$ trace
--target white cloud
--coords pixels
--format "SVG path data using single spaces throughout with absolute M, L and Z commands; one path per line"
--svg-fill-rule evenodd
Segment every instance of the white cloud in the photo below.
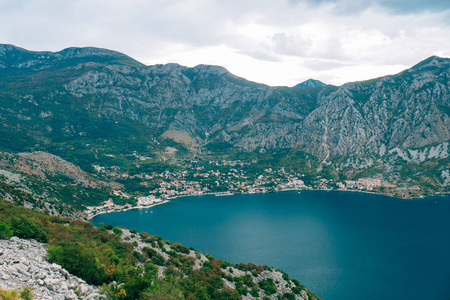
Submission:
M 69 1 L 47 0 L 28 0 L 16 1 L 0 0 L 0 42 L 13 44 L 33 50 L 48 50 L 55 51 L 72 46 L 95 46 L 121 51 L 147 64 L 174 62 L 189 66 L 200 64 L 222 65 L 237 75 L 255 81 L 275 85 L 292 85 L 312 77 L 332 84 L 341 84 L 347 81 L 355 81 L 397 72 L 433 55 L 450 56 L 450 23 L 450 4 L 445 1 L 437 1 L 338 0 L 306 1 L 286 0 L 282 1 L 256 0 L 239 1 L 199 0 L 132 0 L 128 1 L 112 0 L 79 0 Z

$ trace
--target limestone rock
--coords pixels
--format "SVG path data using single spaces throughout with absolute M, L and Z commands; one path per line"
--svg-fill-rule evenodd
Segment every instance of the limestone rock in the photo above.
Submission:
M 41 299 L 59 299 L 63 300 L 82 299 L 104 299 L 106 298 L 98 293 L 99 289 L 97 287 L 89 285 L 82 280 L 72 275 L 59 265 L 49 263 L 45 258 L 47 253 L 46 245 L 33 240 L 26 240 L 14 237 L 9 240 L 0 240 L 0 266 L 0 286 L 7 289 L 30 287 L 33 291 L 34 295 Z M 75 291 L 81 291 L 78 297 Z

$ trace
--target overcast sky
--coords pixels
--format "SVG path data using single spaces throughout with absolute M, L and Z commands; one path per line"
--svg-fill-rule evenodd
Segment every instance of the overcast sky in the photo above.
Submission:
M 236 75 L 261 83 L 292 86 L 309 78 L 314 78 L 327 83 L 339 85 L 351 81 L 362 80 L 399 72 L 432 55 L 450 57 L 450 0 L 182 0 L 73 0 L 69 1 L 53 0 L 0 0 L 0 43 L 12 44 L 31 50 L 58 51 L 68 47 L 94 46 L 120 51 L 148 65 L 173 62 L 188 66 L 210 64 L 223 66 Z

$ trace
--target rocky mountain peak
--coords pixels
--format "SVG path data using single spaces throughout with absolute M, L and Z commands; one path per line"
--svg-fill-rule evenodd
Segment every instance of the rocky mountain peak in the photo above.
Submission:
M 47 57 L 52 52 L 37 52 L 29 51 L 23 48 L 18 47 L 10 44 L 0 44 L 0 69 L 14 66 L 21 62 L 28 61 L 35 58 L 40 56 Z
M 43 68 L 41 67 L 47 68 L 59 62 L 72 62 L 76 63 L 83 62 L 83 59 L 92 62 L 99 62 L 118 63 L 123 65 L 144 66 L 144 65 L 126 55 L 119 52 L 100 48 L 88 47 L 79 48 L 73 47 L 62 50 L 58 52 L 51 52 L 47 51 L 43 52 L 36 52 L 27 50 L 13 45 L 5 44 L 0 44 L 0 68 L 5 68 L 9 67 L 18 68 Z
M 76 47 L 70 47 L 72 48 L 67 48 L 61 51 L 53 53 L 52 58 L 57 59 L 65 59 L 84 58 L 88 57 L 93 60 L 93 59 L 98 58 L 116 59 L 135 60 L 122 53 L 115 51 L 105 49 L 101 48 L 89 47 L 84 47 L 80 48 Z M 137 64 L 143 65 L 141 64 L 136 61 Z
M 428 58 L 415 65 L 410 69 L 407 71 L 424 71 L 434 69 L 438 69 L 445 68 L 450 66 L 450 59 L 436 56 L 432 56 Z
M 326 84 L 318 80 L 313 79 L 309 79 L 301 83 L 296 85 L 295 87 L 321 87 L 326 86 Z
M 201 64 L 196 66 L 192 70 L 199 73 L 203 73 L 208 75 L 217 76 L 227 73 L 229 73 L 229 71 L 225 68 L 220 66 L 208 65 Z

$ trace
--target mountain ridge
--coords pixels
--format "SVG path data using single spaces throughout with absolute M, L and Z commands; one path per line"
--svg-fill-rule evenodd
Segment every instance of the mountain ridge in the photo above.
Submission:
M 39 63 L 49 68 L 35 68 L 36 64 L 25 59 L 18 64 L 22 68 L 10 67 L 0 68 L 0 114 L 6 125 L 0 128 L 0 146 L 9 151 L 47 151 L 56 155 L 77 149 L 84 143 L 100 151 L 113 148 L 122 153 L 136 151 L 149 154 L 164 152 L 164 147 L 175 147 L 178 156 L 213 155 L 229 152 L 276 152 L 282 149 L 297 153 L 298 167 L 318 176 L 326 168 L 330 173 L 326 175 L 346 179 L 367 171 L 390 181 L 415 182 L 419 185 L 424 171 L 411 171 L 411 163 L 415 162 L 414 168 L 430 164 L 429 174 L 432 187 L 445 190 L 443 175 L 449 167 L 445 160 L 448 154 L 443 146 L 450 138 L 450 71 L 450 59 L 433 56 L 400 73 L 370 80 L 347 83 L 340 86 L 322 85 L 318 86 L 274 87 L 248 81 L 232 74 L 222 67 L 202 65 L 190 68 L 175 64 L 145 66 L 122 54 L 109 54 L 108 50 L 70 48 L 59 52 L 84 53 L 82 57 L 72 56 L 65 65 L 43 60 Z M 442 150 L 438 156 L 430 154 L 438 147 Z M 106 51 L 104 56 L 91 53 L 96 51 Z M 427 152 L 419 159 L 414 155 Z M 15 137 L 14 141 L 8 138 L 12 133 Z

